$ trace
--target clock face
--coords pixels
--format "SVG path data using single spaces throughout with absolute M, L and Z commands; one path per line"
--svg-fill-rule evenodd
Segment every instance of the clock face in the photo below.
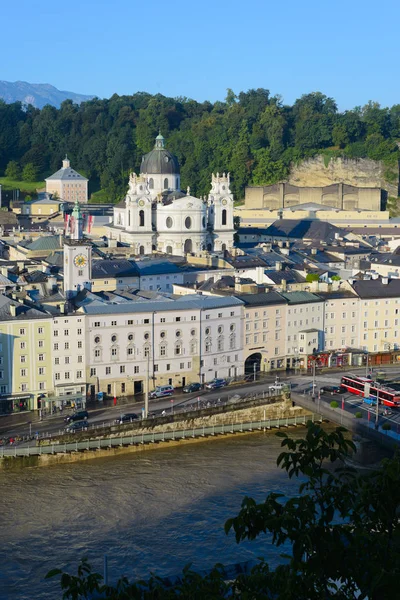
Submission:
M 80 268 L 85 266 L 87 263 L 87 259 L 84 255 L 80 254 L 74 258 L 74 262 L 75 266 Z
M 139 206 L 143 207 L 145 203 L 144 200 L 140 200 L 138 204 L 139 204 Z
M 226 205 L 227 204 L 227 200 L 225 199 L 222 200 L 222 205 Z

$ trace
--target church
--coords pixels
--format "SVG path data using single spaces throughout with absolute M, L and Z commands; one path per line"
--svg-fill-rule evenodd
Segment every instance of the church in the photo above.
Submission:
M 230 190 L 230 174 L 212 174 L 211 189 L 208 197 L 198 198 L 191 195 L 189 186 L 186 193 L 180 192 L 180 166 L 177 158 L 165 148 L 164 137 L 160 134 L 156 137 L 154 149 L 142 157 L 139 176 L 131 172 L 128 192 L 124 200 L 115 206 L 113 222 L 107 227 L 109 238 L 128 244 L 139 254 L 150 254 L 154 251 L 183 256 L 190 253 L 197 254 L 203 252 L 219 252 L 232 249 L 234 236 L 233 217 L 233 195 Z

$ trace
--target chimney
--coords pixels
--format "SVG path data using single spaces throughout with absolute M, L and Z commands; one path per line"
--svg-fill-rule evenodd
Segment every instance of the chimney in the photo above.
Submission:
M 4 266 L 2 266 L 1 269 L 1 274 L 6 277 L 8 277 L 8 267 Z
M 285 292 L 287 289 L 287 281 L 286 279 L 282 279 L 281 282 L 281 291 Z
M 276 261 L 275 266 L 275 270 L 277 271 L 281 271 L 282 269 L 282 263 L 280 261 Z
M 67 314 L 67 305 L 65 303 L 61 303 L 63 304 L 60 304 L 59 309 L 60 307 L 60 314 Z
M 10 313 L 12 317 L 16 317 L 17 315 L 17 306 L 13 304 L 10 304 Z
M 312 255 L 316 255 L 317 253 L 317 248 L 313 248 L 315 247 L 311 248 L 311 253 Z
M 389 278 L 387 277 L 382 277 L 382 284 L 384 285 L 388 285 L 389 282 Z

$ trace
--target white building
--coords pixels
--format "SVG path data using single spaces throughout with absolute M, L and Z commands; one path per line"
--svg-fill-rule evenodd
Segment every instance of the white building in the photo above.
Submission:
M 195 294 L 174 300 L 169 298 L 149 301 L 94 302 L 82 305 L 80 311 L 85 315 L 87 355 L 87 379 L 92 394 L 99 391 L 120 395 L 144 392 L 146 378 L 150 379 L 150 389 L 157 385 L 168 384 L 179 387 L 191 382 L 207 382 L 216 377 L 234 377 L 243 374 L 242 302 L 234 297 L 225 298 L 205 297 Z
M 121 242 L 129 243 L 138 254 L 149 254 L 155 250 L 169 254 L 182 255 L 207 251 L 217 251 L 230 250 L 233 246 L 233 196 L 230 190 L 230 174 L 212 175 L 211 190 L 208 198 L 196 198 L 190 194 L 190 187 L 185 194 L 180 191 L 180 168 L 177 158 L 164 148 L 164 138 L 158 134 L 154 149 L 149 153 L 143 156 L 139 176 L 134 173 L 130 176 L 128 193 L 125 199 L 115 206 L 113 224 L 108 227 L 108 236 Z
M 59 401 L 64 400 L 69 396 L 86 395 L 86 367 L 85 344 L 85 320 L 84 315 L 73 313 L 75 314 L 67 314 L 54 317 L 52 324 L 51 358 L 52 363 L 54 394 Z

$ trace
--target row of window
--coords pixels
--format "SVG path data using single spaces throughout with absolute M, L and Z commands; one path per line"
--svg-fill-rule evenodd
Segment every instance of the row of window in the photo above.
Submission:
M 23 391 L 24 392 L 29 390 L 30 388 L 29 384 L 27 383 L 21 383 L 21 391 Z M 46 390 L 46 383 L 44 382 L 39 382 L 38 387 L 38 389 L 42 391 L 45 390 Z M 6 385 L 5 387 L 7 387 Z
M 258 330 L 259 328 L 259 323 L 257 322 L 247 322 L 245 325 L 245 330 L 250 332 L 252 324 L 254 330 Z M 262 320 L 262 328 L 266 329 L 267 327 L 268 329 L 268 321 L 264 320 L 263 322 Z M 278 319 L 275 322 L 275 326 L 278 328 L 282 327 L 281 326 L 281 321 L 282 320 Z
M 70 364 L 72 361 L 70 356 L 64 356 L 64 364 Z M 59 365 L 61 360 L 60 357 L 55 357 L 54 359 L 54 363 L 55 365 Z M 83 363 L 83 357 L 82 355 L 78 355 L 77 358 L 77 362 L 79 363 Z
M 335 327 L 333 326 L 329 327 L 326 327 L 324 331 L 325 331 L 325 334 L 329 334 L 327 333 L 334 334 L 335 332 Z M 348 326 L 341 326 L 341 333 L 346 333 L 348 330 Z M 357 326 L 353 325 L 351 327 L 351 332 L 354 333 L 355 333 L 356 329 L 356 327 Z
M 63 373 L 57 372 L 55 374 L 55 380 L 58 381 L 62 379 L 66 380 L 70 380 L 71 378 L 71 372 L 68 371 Z M 83 371 L 79 370 L 77 371 L 76 372 L 76 379 L 83 379 Z
M 70 330 L 68 329 L 64 329 L 63 331 L 63 335 L 65 336 L 69 336 L 70 332 Z M 57 337 L 61 334 L 59 330 L 54 330 L 53 332 L 53 336 L 56 337 Z M 77 336 L 78 335 L 82 335 L 83 334 L 83 330 L 80 328 L 79 327 L 76 331 Z M 74 331 L 73 333 L 75 333 Z
M 61 349 L 62 345 L 63 344 L 55 343 L 53 345 L 53 350 L 57 351 Z M 70 343 L 68 342 L 64 342 L 64 347 L 63 345 L 64 350 L 69 350 L 70 348 Z M 78 341 L 77 343 L 77 347 L 78 349 L 82 349 L 83 345 L 83 343 L 82 341 Z
M 150 324 L 150 318 L 144 318 L 139 322 L 138 320 L 135 324 L 133 319 L 129 319 L 125 322 L 118 324 L 122 326 L 138 324 Z M 105 326 L 107 324 L 98 321 L 93 322 L 93 327 L 98 328 Z M 176 322 L 186 321 L 186 317 L 177 316 L 172 321 Z M 197 321 L 197 315 L 191 315 L 190 318 L 191 321 Z M 160 323 L 166 323 L 166 317 L 160 317 Z M 115 320 L 111 321 L 111 326 L 117 326 L 118 322 Z M 208 320 L 211 318 L 212 314 L 206 314 L 204 319 Z M 230 314 L 231 317 L 235 316 L 235 311 L 231 311 Z M 223 313 L 218 313 L 218 318 L 223 318 Z

